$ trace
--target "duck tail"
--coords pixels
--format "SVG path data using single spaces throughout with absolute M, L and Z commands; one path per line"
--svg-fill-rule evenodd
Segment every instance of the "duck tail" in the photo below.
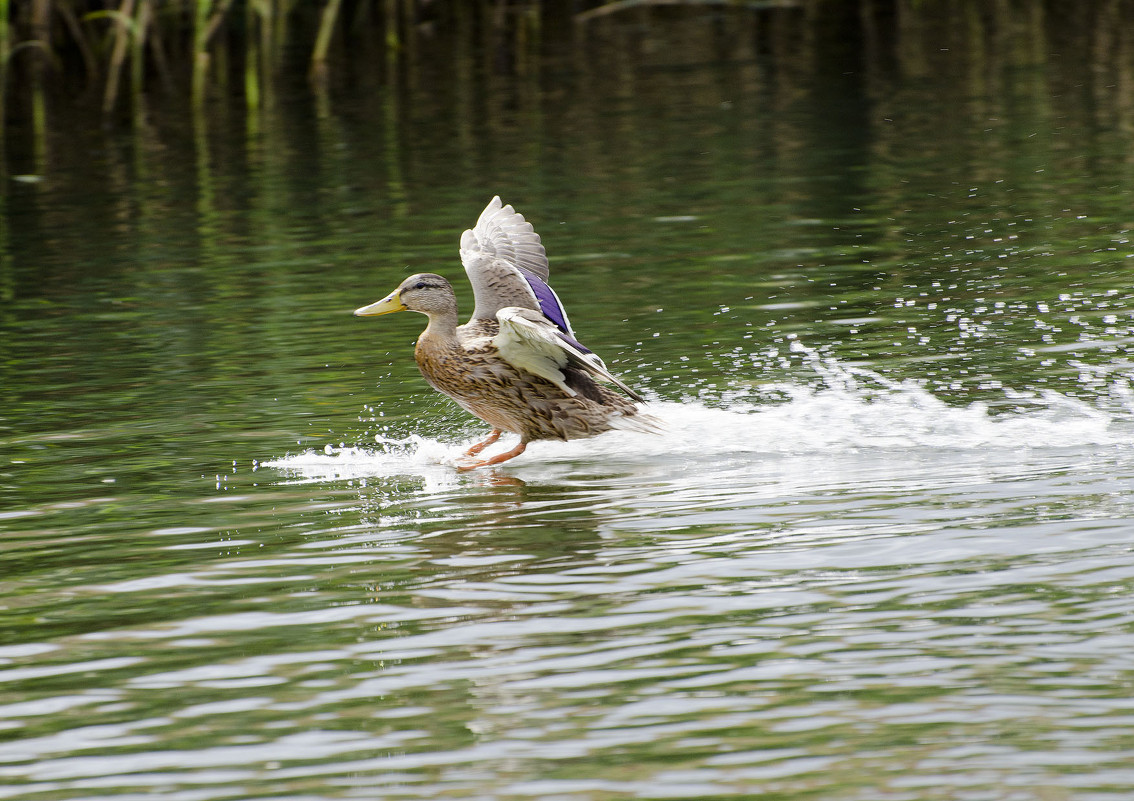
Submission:
M 659 435 L 665 433 L 669 427 L 659 418 L 649 414 L 637 412 L 638 413 L 615 415 L 608 420 L 612 429 L 632 431 Z

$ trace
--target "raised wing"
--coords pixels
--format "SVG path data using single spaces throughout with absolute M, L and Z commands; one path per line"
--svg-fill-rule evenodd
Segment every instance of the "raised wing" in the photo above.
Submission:
M 516 367 L 527 371 L 551 381 L 570 395 L 576 394 L 566 383 L 562 369 L 568 366 L 580 368 L 592 376 L 606 381 L 616 386 L 637 402 L 645 402 L 641 396 L 608 371 L 601 359 L 539 313 L 525 308 L 509 307 L 500 310 L 497 316 L 501 329 L 493 341 L 501 357 Z
M 474 292 L 475 304 L 472 319 L 494 320 L 501 309 L 508 307 L 526 308 L 539 311 L 565 334 L 571 338 L 575 336 L 562 303 L 548 284 L 549 264 L 539 236 L 523 216 L 496 196 L 483 211 L 473 229 L 465 231 L 461 238 L 460 255 Z
M 466 270 L 479 268 L 484 260 L 500 259 L 512 265 L 524 268 L 546 283 L 549 277 L 549 264 L 540 238 L 530 223 L 510 205 L 503 205 L 499 196 L 495 196 L 480 215 L 473 229 L 465 231 L 461 239 L 461 257 Z

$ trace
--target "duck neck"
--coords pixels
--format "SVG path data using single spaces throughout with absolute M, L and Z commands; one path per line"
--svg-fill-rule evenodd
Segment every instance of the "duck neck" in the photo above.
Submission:
M 419 345 L 425 342 L 435 345 L 453 345 L 457 343 L 456 329 L 459 321 L 456 309 L 449 311 L 433 312 L 428 314 L 428 324 L 425 330 L 420 336 L 418 341 Z

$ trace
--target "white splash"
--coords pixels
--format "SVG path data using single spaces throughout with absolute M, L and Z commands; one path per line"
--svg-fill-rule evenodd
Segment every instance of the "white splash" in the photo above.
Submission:
M 260 467 L 275 468 L 299 483 L 339 480 L 358 480 L 364 483 L 369 478 L 391 477 L 410 474 L 423 475 L 431 488 L 454 483 L 456 459 L 461 450 L 451 444 L 413 434 L 403 439 L 376 435 L 373 445 L 355 446 L 326 444 L 322 450 L 311 450 L 260 463 Z
M 1108 410 L 1056 392 L 1006 393 L 1003 409 L 978 401 L 961 407 L 943 401 L 915 381 L 896 382 L 869 370 L 817 359 L 809 365 L 822 379 L 819 386 L 774 383 L 747 390 L 731 390 L 723 396 L 652 402 L 648 411 L 663 421 L 667 430 L 661 436 L 618 430 L 585 441 L 533 443 L 524 455 L 500 469 L 520 471 L 527 466 L 587 462 L 599 464 L 741 462 L 779 456 L 831 457 L 886 452 L 980 453 L 1071 448 L 1128 448 L 1134 444 L 1134 425 L 1129 410 Z M 427 482 L 445 485 L 455 480 L 459 454 L 485 433 L 472 424 L 459 436 L 449 440 L 413 435 L 403 438 L 379 436 L 373 446 L 332 446 L 263 463 L 301 480 L 353 479 L 411 474 L 424 475 Z M 495 449 L 512 447 L 506 437 Z

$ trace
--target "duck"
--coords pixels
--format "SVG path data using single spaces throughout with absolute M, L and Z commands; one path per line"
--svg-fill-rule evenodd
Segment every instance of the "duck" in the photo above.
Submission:
M 474 293 L 474 308 L 469 321 L 460 325 L 456 295 L 450 281 L 436 273 L 419 273 L 408 277 L 382 299 L 353 311 L 355 316 L 366 317 L 411 310 L 429 319 L 415 346 L 414 358 L 426 383 L 490 426 L 489 435 L 466 450 L 457 470 L 469 470 L 500 464 L 521 455 L 532 440 L 569 440 L 591 437 L 615 429 L 662 433 L 661 421 L 644 411 L 645 398 L 609 371 L 602 359 L 578 340 L 558 295 L 549 287 L 549 263 L 543 243 L 531 223 L 496 195 L 460 240 L 459 256 Z M 520 436 L 517 446 L 489 458 L 476 458 L 484 449 L 496 443 L 505 432 Z

